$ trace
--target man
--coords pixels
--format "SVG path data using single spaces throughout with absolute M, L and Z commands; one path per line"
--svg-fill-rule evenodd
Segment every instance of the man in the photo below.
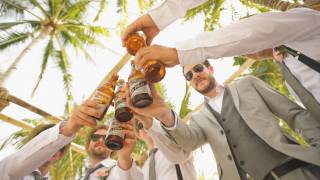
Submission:
M 180 43 L 174 48 L 170 48 L 158 45 L 154 45 L 141 49 L 136 55 L 135 59 L 136 67 L 140 69 L 148 59 L 156 59 L 160 61 L 168 67 L 174 66 L 178 64 L 187 65 L 199 63 L 213 57 L 213 59 L 232 56 L 250 54 L 264 49 L 276 47 L 280 45 L 284 45 L 298 52 L 293 54 L 303 54 L 312 59 L 312 65 L 306 65 L 306 60 L 301 55 L 293 56 L 289 54 L 280 65 L 284 77 L 301 100 L 306 108 L 318 119 L 320 119 L 320 73 L 314 69 L 320 68 L 320 12 L 315 10 L 304 8 L 297 8 L 282 12 L 272 12 L 264 13 L 246 18 L 228 26 L 213 32 L 204 32 L 191 39 Z M 147 43 L 150 44 L 153 38 L 175 20 L 184 16 L 187 10 L 206 1 L 204 0 L 166 0 L 161 6 L 151 11 L 147 14 L 139 18 L 127 27 L 122 36 L 123 45 L 129 34 L 139 30 L 143 31 L 147 38 Z
M 175 180 L 193 180 L 197 179 L 194 165 L 193 164 L 193 158 L 192 153 L 186 153 L 177 147 L 177 149 L 171 148 L 175 146 L 172 141 L 168 138 L 163 138 L 157 141 L 157 145 L 153 140 L 158 138 L 158 133 L 160 137 L 165 135 L 165 131 L 160 128 L 160 123 L 157 121 L 153 121 L 153 119 L 141 115 L 135 114 L 135 118 L 140 121 L 138 122 L 143 124 L 143 128 L 139 128 L 137 133 L 139 138 L 143 140 L 146 144 L 149 152 L 149 157 L 144 163 L 142 167 L 142 171 L 144 175 L 144 180 L 158 180 L 162 179 Z
M 65 122 L 60 123 L 51 128 L 49 128 L 33 138 L 23 146 L 16 152 L 7 157 L 0 162 L 0 180 L 13 180 L 24 179 L 33 180 L 37 178 L 42 178 L 43 176 L 47 176 L 47 170 L 42 169 L 44 165 L 49 165 L 62 157 L 61 150 L 74 139 L 76 132 L 83 126 L 96 127 L 96 118 L 100 117 L 99 104 L 91 100 L 87 100 L 74 110 L 69 119 Z M 119 167 L 125 169 L 129 163 L 119 162 Z M 41 174 L 34 175 L 34 172 L 38 172 L 39 170 Z M 33 177 L 38 175 L 41 177 Z
M 179 117 L 170 110 L 152 86 L 153 104 L 148 107 L 140 109 L 135 108 L 130 105 L 133 110 L 140 114 L 155 118 L 162 122 L 164 128 L 178 147 L 185 151 L 190 152 L 196 149 L 206 143 L 210 144 L 217 162 L 219 175 L 221 180 L 231 180 L 246 179 L 249 174 L 253 179 L 262 180 L 276 179 L 287 180 L 317 180 L 320 176 L 320 158 L 319 141 L 320 133 L 319 129 L 320 125 L 307 111 L 280 94 L 260 80 L 250 77 L 244 78 L 225 87 L 216 84 L 215 78 L 213 76 L 213 67 L 207 62 L 200 64 L 188 65 L 184 67 L 184 75 L 194 89 L 204 95 L 205 101 L 203 108 L 198 112 L 191 115 L 190 125 L 185 124 Z M 278 124 L 278 118 L 283 119 L 304 138 L 310 145 L 310 147 L 304 147 L 286 138 Z
M 86 180 L 97 180 L 101 179 L 112 180 L 129 180 L 134 179 L 139 180 L 143 179 L 143 174 L 137 170 L 136 166 L 131 157 L 131 153 L 133 152 L 135 145 L 136 140 L 134 131 L 131 123 L 125 123 L 123 125 L 125 136 L 124 145 L 122 149 L 116 152 L 118 158 L 118 162 L 111 159 L 112 150 L 108 149 L 105 144 L 105 139 L 108 131 L 108 127 L 104 125 L 100 125 L 92 129 L 86 141 L 86 150 L 89 156 L 90 163 L 89 168 L 87 168 L 84 176 L 79 179 Z
M 38 159 L 29 159 L 26 148 L 30 148 L 35 147 L 35 140 L 40 138 L 47 138 L 49 133 L 47 132 L 53 132 L 55 124 L 42 124 L 35 127 L 22 142 L 27 145 L 22 147 L 26 149 L 24 151 L 19 151 L 8 157 L 0 162 L 0 167 L 4 166 L 4 170 L 2 167 L 0 172 L 1 179 L 18 179 L 19 175 L 23 173 L 27 167 L 25 165 L 31 164 L 33 160 L 35 161 Z M 49 158 L 45 161 L 36 169 L 29 174 L 21 178 L 23 180 L 29 180 L 38 179 L 39 177 L 43 177 L 48 178 L 49 167 L 57 161 L 61 159 L 68 150 L 70 144 L 66 144 L 66 145 L 62 147 Z M 41 144 L 37 145 L 41 147 Z M 21 164 L 18 163 L 21 161 Z M 31 142 L 29 141 L 34 140 Z

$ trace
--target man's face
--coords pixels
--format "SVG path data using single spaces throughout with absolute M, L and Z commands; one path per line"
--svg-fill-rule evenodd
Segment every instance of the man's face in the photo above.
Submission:
M 212 76 L 213 70 L 211 66 L 207 67 L 205 65 L 201 64 L 194 64 L 192 65 L 188 65 L 184 67 L 184 74 L 187 80 L 189 80 L 192 87 L 196 90 L 202 94 L 205 94 L 209 92 L 213 89 L 215 88 L 216 84 L 215 78 Z M 191 75 L 191 79 L 190 77 Z
M 108 157 L 110 153 L 110 150 L 106 147 L 105 143 L 105 139 L 107 132 L 108 131 L 104 129 L 100 129 L 93 133 L 93 135 L 91 137 L 90 144 L 89 142 L 88 152 L 90 156 L 94 156 L 95 158 L 104 159 Z

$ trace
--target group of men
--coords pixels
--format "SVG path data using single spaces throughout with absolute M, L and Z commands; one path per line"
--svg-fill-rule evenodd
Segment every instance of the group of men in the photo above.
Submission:
M 204 2 L 206 0 L 166 0 L 162 5 L 139 18 L 127 27 L 121 38 L 124 43 L 128 35 L 141 30 L 146 36 L 148 46 L 139 50 L 133 61 L 139 70 L 148 59 L 155 59 L 162 62 L 167 68 L 180 64 L 183 68 L 183 75 L 193 88 L 204 96 L 204 106 L 197 112 L 193 113 L 188 125 L 168 106 L 155 89 L 154 85 L 150 85 L 153 101 L 150 106 L 143 108 L 136 108 L 131 105 L 128 91 L 126 101 L 144 127 L 137 135 L 131 122 L 123 124 L 125 138 L 124 147 L 117 152 L 117 161 L 111 160 L 110 156 L 112 152 L 105 147 L 104 142 L 108 127 L 104 126 L 97 126 L 95 117 L 99 117 L 98 104 L 93 101 L 87 100 L 74 111 L 68 120 L 44 131 L 27 143 L 15 153 L 0 162 L 0 179 L 36 179 L 37 175 L 43 176 L 47 175 L 49 165 L 61 158 L 65 146 L 70 143 L 81 126 L 89 126 L 94 127 L 85 146 L 91 161 L 82 179 L 90 180 L 102 177 L 109 180 L 130 179 L 142 180 L 169 179 L 196 179 L 191 152 L 205 144 L 210 144 L 217 163 L 220 180 L 243 180 L 247 179 L 264 180 L 320 180 L 320 32 L 320 12 L 302 7 L 283 12 L 269 12 L 250 17 L 216 31 L 202 33 L 189 40 L 183 41 L 174 48 L 151 44 L 153 38 L 175 20 L 184 16 L 187 10 Z M 281 94 L 259 79 L 252 77 L 245 77 L 225 86 L 218 84 L 213 75 L 214 69 L 207 60 L 229 56 L 242 55 L 254 56 L 259 58 L 270 57 L 273 52 L 290 90 L 305 107 L 302 107 Z M 140 170 L 131 157 L 137 136 L 146 141 L 151 155 Z M 283 120 L 307 142 L 308 146 L 303 146 L 283 131 L 279 125 L 279 119 Z M 280 55 L 272 49 L 283 45 L 286 55 Z

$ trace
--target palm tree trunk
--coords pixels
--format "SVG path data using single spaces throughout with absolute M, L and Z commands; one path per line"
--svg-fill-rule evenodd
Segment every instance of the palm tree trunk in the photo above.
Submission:
M 33 38 L 31 42 L 27 45 L 17 57 L 7 70 L 0 76 L 0 86 L 3 86 L 5 81 L 9 78 L 13 71 L 14 70 L 16 69 L 17 65 L 23 58 L 31 49 L 31 48 L 41 40 L 45 38 L 50 32 L 50 27 L 44 27 L 37 36 Z
M 113 74 L 118 74 L 119 72 L 123 67 L 130 59 L 132 56 L 127 53 L 126 53 L 118 62 L 112 69 L 112 70 L 108 72 L 108 73 L 103 79 L 97 87 L 97 88 L 99 87 L 110 79 Z M 92 93 L 90 97 L 93 95 Z

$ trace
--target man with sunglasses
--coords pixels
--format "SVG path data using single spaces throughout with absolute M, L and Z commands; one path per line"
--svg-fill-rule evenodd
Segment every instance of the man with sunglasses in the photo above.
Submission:
M 162 62 L 167 67 L 171 67 L 179 64 L 183 66 L 202 62 L 208 59 L 218 59 L 218 58 L 250 54 L 269 48 L 273 48 L 284 45 L 282 49 L 289 53 L 283 61 L 278 63 L 285 80 L 290 86 L 294 92 L 293 95 L 301 100 L 306 109 L 310 111 L 314 117 L 320 121 L 320 55 L 319 51 L 320 43 L 320 12 L 316 10 L 305 8 L 294 8 L 284 12 L 269 12 L 256 15 L 240 20 L 230 25 L 212 32 L 204 32 L 189 39 L 179 43 L 174 48 L 157 45 L 153 45 L 142 48 L 137 52 L 134 59 L 137 69 L 141 69 L 148 59 L 155 59 Z M 183 17 L 188 9 L 195 7 L 207 1 L 205 0 L 166 0 L 163 4 L 137 19 L 127 27 L 122 36 L 123 46 L 129 34 L 138 31 L 142 31 L 146 36 L 147 44 L 150 45 L 152 41 L 160 32 L 177 19 Z
M 204 96 L 204 106 L 197 112 L 193 113 L 188 124 L 184 123 L 165 103 L 163 99 L 159 96 L 153 85 L 151 88 L 153 99 L 153 104 L 145 108 L 135 108 L 130 105 L 133 110 L 140 114 L 150 117 L 154 117 L 162 123 L 162 128 L 167 132 L 166 136 L 169 136 L 176 144 L 176 148 L 181 148 L 182 151 L 190 152 L 209 142 L 217 162 L 219 175 L 221 180 L 243 180 L 250 176 L 254 179 L 261 180 L 273 180 L 277 179 L 286 180 L 317 180 L 320 176 L 320 141 L 320 124 L 310 114 L 310 113 L 273 89 L 262 81 L 253 77 L 246 77 L 224 87 L 216 83 L 213 73 L 213 67 L 206 61 L 205 63 L 189 65 L 185 66 L 183 70 L 185 77 L 190 83 L 192 87 Z M 288 125 L 299 133 L 306 141 L 309 145 L 305 147 L 297 143 L 294 139 L 283 132 L 279 126 L 279 117 L 289 124 Z M 159 135 L 158 139 L 167 137 Z
M 85 146 L 87 152 L 89 157 L 89 164 L 88 168 L 86 168 L 84 176 L 78 180 L 98 180 L 102 179 L 109 180 L 139 180 L 143 179 L 143 175 L 137 168 L 131 157 L 131 153 L 133 152 L 135 145 L 136 140 L 134 130 L 131 122 L 126 122 L 123 126 L 125 137 L 124 147 L 120 150 L 116 152 L 117 157 L 117 161 L 110 158 L 116 153 L 107 148 L 105 144 L 105 139 L 108 131 L 108 127 L 104 125 L 99 125 L 91 130 L 87 138 Z

